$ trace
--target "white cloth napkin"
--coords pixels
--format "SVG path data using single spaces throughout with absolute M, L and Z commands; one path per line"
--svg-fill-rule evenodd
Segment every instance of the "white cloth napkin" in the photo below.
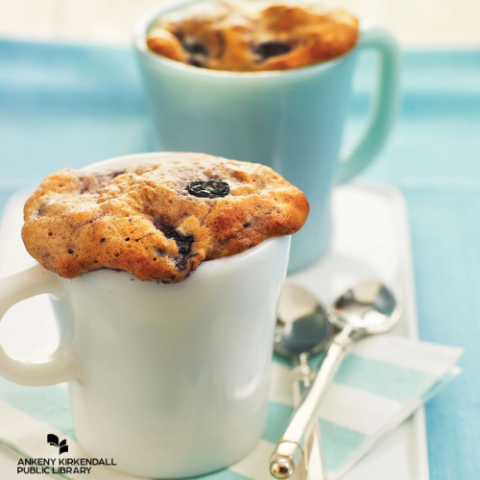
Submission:
M 383 436 L 403 422 L 421 405 L 435 394 L 461 370 L 455 365 L 462 353 L 462 349 L 426 343 L 389 335 L 384 335 L 361 340 L 342 364 L 321 408 L 319 418 L 324 458 L 330 480 L 335 480 L 347 471 L 375 445 Z M 82 458 L 87 456 L 75 442 L 67 390 L 65 386 L 43 387 L 25 387 L 0 379 L 0 444 L 18 454 L 18 458 Z M 293 405 L 290 366 L 275 357 L 272 368 L 268 425 L 262 439 L 254 451 L 241 461 L 225 470 L 203 477 L 209 480 L 271 480 L 268 467 L 268 460 L 293 411 Z M 60 474 L 60 478 L 102 480 L 135 478 L 102 466 L 92 466 L 88 476 L 78 472 Z M 69 452 L 59 455 L 58 449 L 47 443 L 47 434 L 56 434 L 60 440 L 67 439 Z

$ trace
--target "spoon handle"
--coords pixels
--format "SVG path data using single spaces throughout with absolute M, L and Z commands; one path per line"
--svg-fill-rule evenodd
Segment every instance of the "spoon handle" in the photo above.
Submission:
M 304 480 L 325 480 L 326 476 L 323 463 L 321 444 L 321 437 L 318 422 L 315 422 L 309 432 L 306 432 L 304 447 L 304 460 L 305 471 Z M 298 359 L 296 367 L 292 371 L 294 402 L 295 407 L 299 405 L 306 389 L 310 386 L 312 379 L 312 371 L 309 365 L 307 354 L 301 354 Z
M 282 479 L 289 478 L 294 472 L 296 465 L 296 460 L 301 452 L 300 443 L 304 434 L 311 429 L 313 423 L 316 419 L 321 403 L 338 368 L 353 342 L 352 335 L 354 333 L 351 327 L 347 326 L 334 337 L 323 362 L 320 366 L 317 373 L 312 382 L 292 416 L 283 436 L 277 445 L 270 459 L 270 471 L 275 478 Z
M 308 354 L 301 353 L 298 357 L 293 360 L 294 367 L 291 373 L 291 378 L 293 390 L 293 395 L 294 405 L 298 406 L 300 403 L 305 391 L 307 390 L 311 383 L 312 377 L 312 371 L 310 366 L 308 362 Z

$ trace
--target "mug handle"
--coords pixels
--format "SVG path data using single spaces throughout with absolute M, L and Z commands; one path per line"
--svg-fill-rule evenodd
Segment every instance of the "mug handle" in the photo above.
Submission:
M 374 96 L 371 117 L 364 135 L 350 152 L 341 152 L 339 170 L 337 176 L 337 185 L 344 184 L 357 175 L 371 163 L 380 151 L 386 140 L 393 124 L 397 108 L 399 95 L 400 52 L 397 44 L 392 36 L 383 28 L 371 26 L 362 29 L 358 47 L 360 52 L 365 51 L 376 51 L 380 58 L 379 79 L 378 87 Z
M 33 362 L 16 360 L 9 356 L 0 345 L 0 375 L 8 380 L 22 385 L 33 386 L 45 386 L 78 379 L 78 365 L 72 353 L 70 346 L 61 343 L 56 351 L 49 357 L 43 360 Z M 64 290 L 63 282 L 57 275 L 45 269 L 40 264 L 35 264 L 24 269 L 0 278 L 0 320 L 14 304 L 34 296 L 49 293 L 61 298 Z

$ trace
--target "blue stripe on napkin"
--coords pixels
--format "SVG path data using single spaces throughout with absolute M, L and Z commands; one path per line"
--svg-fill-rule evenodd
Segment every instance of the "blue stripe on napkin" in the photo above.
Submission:
M 320 428 L 322 441 L 323 459 L 326 467 L 328 471 L 335 471 L 339 469 L 342 464 L 356 452 L 368 436 L 362 433 L 333 423 L 323 419 L 320 419 Z
M 433 375 L 417 370 L 403 367 L 390 363 L 383 362 L 359 356 L 351 353 L 342 363 L 335 377 L 334 382 L 357 388 L 403 403 L 414 396 L 416 396 L 421 392 L 425 385 L 436 380 Z
M 267 427 L 263 435 L 263 439 L 274 444 L 278 442 L 283 434 L 293 411 L 293 407 L 283 404 L 275 402 L 270 402 L 269 405 Z

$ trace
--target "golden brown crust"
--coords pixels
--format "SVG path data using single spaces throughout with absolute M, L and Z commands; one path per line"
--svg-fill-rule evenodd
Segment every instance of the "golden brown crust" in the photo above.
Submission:
M 155 160 L 141 165 L 133 165 L 122 171 L 95 173 L 65 169 L 48 176 L 25 204 L 22 237 L 28 251 L 44 267 L 68 279 L 101 267 L 125 270 L 141 279 L 157 279 L 168 283 L 181 281 L 203 261 L 241 253 L 271 237 L 293 234 L 303 226 L 308 214 L 309 206 L 304 194 L 268 167 L 262 165 L 228 160 L 203 154 L 189 153 L 159 153 Z M 228 183 L 230 190 L 226 196 L 215 198 L 201 198 L 188 193 L 187 186 L 190 182 L 218 178 Z
M 165 15 L 159 19 L 157 23 L 149 32 L 146 40 L 148 48 L 155 53 L 177 61 L 209 69 L 240 72 L 285 70 L 304 66 L 338 57 L 352 49 L 357 43 L 359 32 L 358 19 L 342 9 L 326 10 L 315 3 L 300 4 L 262 0 L 252 1 L 222 0 L 198 3 Z

